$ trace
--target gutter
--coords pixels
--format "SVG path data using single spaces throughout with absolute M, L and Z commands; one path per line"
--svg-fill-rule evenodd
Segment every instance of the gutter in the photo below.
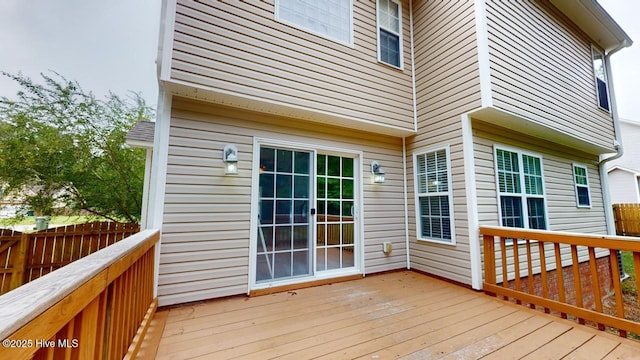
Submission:
M 618 113 L 612 74 L 611 72 L 610 59 L 612 55 L 622 49 L 632 44 L 625 38 L 619 46 L 607 53 L 604 58 L 608 84 L 609 96 L 611 104 L 611 110 L 614 127 L 614 146 L 617 154 L 604 158 L 601 157 L 598 164 L 602 186 L 603 203 L 605 210 L 605 214 L 607 234 L 612 235 L 616 235 L 615 224 L 609 190 L 608 173 L 606 168 L 606 164 L 611 161 L 620 158 L 624 153 L 621 134 L 620 121 Z

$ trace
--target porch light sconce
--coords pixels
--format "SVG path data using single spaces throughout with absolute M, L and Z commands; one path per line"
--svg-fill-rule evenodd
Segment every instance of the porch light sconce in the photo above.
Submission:
M 238 151 L 236 146 L 229 144 L 224 147 L 223 154 L 223 161 L 225 164 L 225 175 L 238 175 Z
M 377 161 L 373 161 L 371 164 L 371 172 L 373 175 L 373 182 L 376 183 L 384 183 L 385 181 L 385 172 Z

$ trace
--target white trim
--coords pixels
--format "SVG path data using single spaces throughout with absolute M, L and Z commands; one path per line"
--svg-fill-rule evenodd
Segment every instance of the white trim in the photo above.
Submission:
M 489 107 L 493 106 L 493 100 L 491 86 L 490 57 L 486 8 L 484 0 L 474 0 L 476 36 L 478 57 L 480 88 L 482 103 L 482 107 Z
M 591 61 L 593 76 L 593 81 L 595 92 L 595 96 L 596 106 L 601 110 L 608 113 L 612 113 L 612 104 L 610 92 L 609 74 L 608 69 L 609 64 L 607 63 L 605 53 L 592 44 L 591 45 Z M 600 55 L 602 59 L 602 64 L 604 72 L 604 82 L 606 85 L 606 92 L 607 100 L 609 108 L 608 110 L 600 106 L 600 95 L 598 87 L 598 77 L 596 73 L 595 62 L 595 56 L 596 54 Z
M 151 178 L 151 170 L 153 166 L 153 148 L 145 148 L 145 165 L 143 185 L 143 192 L 141 214 L 141 230 L 150 229 L 148 216 L 149 210 L 149 194 Z
M 502 150 L 517 153 L 518 157 L 519 173 L 519 179 L 521 187 L 521 194 L 513 193 L 513 197 L 519 196 L 522 200 L 521 204 L 522 208 L 523 224 L 523 229 L 529 229 L 529 216 L 528 207 L 526 202 L 527 198 L 542 198 L 544 202 L 545 228 L 541 230 L 546 230 L 550 229 L 550 222 L 548 210 L 548 203 L 545 177 L 544 172 L 544 157 L 540 154 L 524 150 L 520 148 L 499 144 L 493 144 L 493 157 L 495 182 L 497 199 L 498 217 L 500 226 L 505 226 L 502 222 L 502 213 L 500 197 L 504 194 L 500 192 L 499 175 L 497 157 L 497 151 Z M 523 155 L 539 158 L 540 162 L 540 168 L 542 180 L 543 195 L 527 195 L 525 187 L 525 177 L 523 163 Z M 510 196 L 509 193 L 504 193 L 505 196 Z
M 275 0 L 274 7 L 274 19 L 278 22 L 315 35 L 334 42 L 347 46 L 351 48 L 355 48 L 354 43 L 354 27 L 353 4 L 353 0 L 350 0 L 349 13 L 350 20 L 349 29 L 349 42 L 345 42 L 341 40 L 322 33 L 306 27 L 303 25 L 295 22 L 280 18 L 280 7 L 279 5 L 281 0 Z
M 149 192 L 149 208 L 147 224 L 149 228 L 162 230 L 164 209 L 164 199 L 166 184 L 168 156 L 169 139 L 171 116 L 172 98 L 170 94 L 166 93 L 163 87 L 160 87 L 158 98 L 157 118 L 155 127 L 154 138 L 153 157 L 154 165 L 151 170 L 151 182 Z M 160 258 L 160 250 L 162 242 L 162 235 L 159 242 L 155 246 L 154 297 L 158 297 L 158 293 Z
M 443 146 L 441 145 L 424 148 L 419 151 L 415 151 L 412 153 L 413 161 L 414 189 L 416 237 L 420 241 L 432 242 L 445 245 L 456 245 L 455 218 L 454 213 L 453 190 L 452 186 L 451 165 L 450 145 L 447 144 Z M 426 193 L 421 195 L 424 196 L 442 196 L 446 194 L 449 202 L 449 207 L 450 229 L 451 241 L 438 238 L 430 238 L 422 237 L 420 229 L 420 206 L 419 201 L 421 194 L 419 193 L 418 168 L 417 156 L 435 152 L 445 150 L 447 170 L 447 192 Z
M 381 63 L 397 69 L 404 70 L 403 41 L 403 34 L 402 30 L 403 26 L 403 20 L 402 5 L 400 1 L 394 0 L 387 0 L 390 2 L 394 3 L 398 6 L 399 28 L 398 32 L 386 27 L 382 27 L 380 24 L 380 15 L 379 17 L 380 3 L 379 5 L 380 0 L 376 0 L 376 26 L 377 48 L 377 60 Z M 394 65 L 386 62 L 381 59 L 381 50 L 380 33 L 380 29 L 384 29 L 386 31 L 398 36 L 399 48 L 399 66 Z
M 586 165 L 578 163 L 572 163 L 572 174 L 574 183 L 574 187 L 576 200 L 576 207 L 581 208 L 592 208 L 592 201 L 591 192 L 588 169 Z M 581 205 L 579 202 L 578 187 L 586 187 L 588 192 L 588 197 L 589 205 Z M 584 169 L 587 183 L 586 185 L 582 184 L 578 184 L 576 181 L 576 176 L 575 169 L 580 168 Z
M 161 47 L 158 50 L 158 54 L 157 58 L 158 64 L 158 77 L 160 81 L 165 81 L 171 79 L 171 68 L 175 27 L 175 18 L 176 14 L 177 0 L 164 0 L 162 6 L 162 11 L 159 35 L 159 43 Z
M 477 290 L 482 290 L 483 274 L 479 231 L 478 208 L 477 201 L 477 190 L 475 170 L 475 153 L 473 139 L 472 124 L 470 116 L 464 113 L 461 121 L 463 146 L 464 168 L 466 198 L 468 225 L 468 232 L 472 287 Z
M 247 293 L 254 290 L 267 288 L 341 276 L 360 274 L 364 275 L 364 237 L 362 205 L 364 200 L 362 175 L 363 171 L 363 151 L 357 150 L 320 145 L 306 142 L 289 141 L 271 138 L 253 137 L 253 150 L 251 203 L 249 262 L 249 277 Z M 353 268 L 341 269 L 317 272 L 315 268 L 316 263 L 315 244 L 316 231 L 315 227 L 316 221 L 312 219 L 311 227 L 312 245 L 310 249 L 312 274 L 308 276 L 301 276 L 257 284 L 255 276 L 255 268 L 257 249 L 257 238 L 258 226 L 257 222 L 259 191 L 259 150 L 262 145 L 289 148 L 295 150 L 302 150 L 311 152 L 313 157 L 313 171 L 310 175 L 313 179 L 311 183 L 313 187 L 313 197 L 309 199 L 315 204 L 317 196 L 315 156 L 320 152 L 330 155 L 347 156 L 352 156 L 354 160 L 354 184 L 359 190 L 354 192 L 355 219 L 354 236 L 356 236 L 354 246 L 359 250 L 355 259 Z
M 408 171 L 406 157 L 406 138 L 403 137 L 402 141 L 403 149 L 403 185 L 404 207 L 404 219 L 405 231 L 406 263 L 406 268 L 411 270 L 410 253 L 409 230 L 409 223 L 408 219 L 409 215 L 408 202 Z

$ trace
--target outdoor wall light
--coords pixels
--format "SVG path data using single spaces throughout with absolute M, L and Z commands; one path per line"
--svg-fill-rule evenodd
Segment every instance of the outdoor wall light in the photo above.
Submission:
M 228 144 L 224 147 L 223 154 L 223 160 L 225 164 L 225 175 L 238 175 L 238 151 L 236 146 Z
M 373 179 L 374 183 L 384 183 L 385 181 L 385 172 L 377 161 L 373 161 L 371 164 L 371 172 L 373 175 Z

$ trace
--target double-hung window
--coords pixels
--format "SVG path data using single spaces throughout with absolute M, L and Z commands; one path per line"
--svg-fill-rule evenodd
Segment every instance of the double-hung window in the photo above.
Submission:
M 498 195 L 501 225 L 505 226 L 535 229 L 546 229 L 546 212 L 542 164 L 542 157 L 499 148 L 495 148 L 495 154 Z
M 378 0 L 377 5 L 378 33 L 378 53 L 379 61 L 400 68 L 402 63 L 402 47 L 401 24 L 402 15 L 400 3 L 393 0 Z
M 577 207 L 591 207 L 591 202 L 589 186 L 587 169 L 585 166 L 573 164 L 573 173 L 575 188 Z
M 352 0 L 276 0 L 275 4 L 276 14 L 276 19 L 293 25 L 317 34 L 349 45 L 353 45 L 352 12 Z
M 605 57 L 603 53 L 595 48 L 592 47 L 592 54 L 593 64 L 598 102 L 599 107 L 607 111 L 610 111 L 610 104 L 608 90 L 607 74 L 606 68 Z
M 449 160 L 449 148 L 444 148 L 413 155 L 414 159 L 416 179 L 416 219 L 418 239 L 449 243 L 454 244 L 453 213 L 450 169 Z

